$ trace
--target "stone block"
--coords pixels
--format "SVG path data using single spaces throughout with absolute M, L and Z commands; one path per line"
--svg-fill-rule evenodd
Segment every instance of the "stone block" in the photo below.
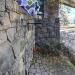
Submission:
M 0 11 L 5 11 L 5 0 L 0 0 Z
M 25 20 L 23 20 L 23 25 L 26 26 L 27 25 L 27 21 Z
M 9 73 L 7 71 L 5 75 L 9 75 Z
M 13 56 L 12 49 L 9 42 L 6 42 L 1 45 L 0 46 L 0 71 L 4 74 L 5 73 L 10 69 L 11 69 L 12 66 L 14 62 L 14 57 Z
M 30 72 L 29 75 L 33 75 L 34 74 Z
M 34 73 L 36 73 L 37 70 L 35 68 L 33 69 L 29 69 L 29 72 Z
M 25 68 L 22 57 L 18 57 L 16 60 L 15 64 L 13 66 L 12 71 L 12 75 L 26 75 L 24 74 L 25 72 L 24 66 Z
M 14 39 L 15 33 L 16 33 L 16 29 L 15 28 L 11 28 L 7 30 L 7 34 L 8 38 L 10 41 L 11 43 Z
M 26 34 L 27 39 L 29 40 L 31 38 L 32 32 L 33 31 L 28 31 Z
M 21 44 L 20 52 L 21 51 L 23 51 L 25 47 L 26 43 L 25 40 L 22 40 L 20 44 Z
M 2 75 L 2 72 L 0 70 L 0 75 Z
M 42 72 L 42 75 L 48 75 L 48 72 Z
M 28 20 L 29 23 L 34 23 L 34 20 L 30 19 L 32 20 Z
M 19 62 L 19 66 L 18 64 L 19 68 L 19 71 L 20 75 L 24 75 L 24 64 L 22 58 L 21 58 Z
M 26 70 L 22 70 L 20 73 L 20 75 L 25 75 L 25 72 L 24 71 Z
M 19 59 L 21 58 L 17 58 L 15 61 L 15 62 L 10 72 L 11 74 L 9 75 L 19 75 L 19 64 L 20 60 Z
M 5 12 L 0 12 L 0 19 L 2 19 L 3 15 L 4 17 Z
M 16 39 L 12 42 L 12 46 L 16 57 L 18 57 L 20 53 L 20 39 Z
M 19 39 L 23 41 L 25 38 L 24 30 L 19 26 L 18 25 L 17 30 L 15 36 L 15 38 Z
M 0 12 L 0 30 L 3 30 L 3 22 L 4 12 Z
M 7 41 L 7 36 L 5 31 L 0 31 L 0 44 L 5 43 L 3 42 Z
M 37 67 L 37 72 L 40 73 L 42 71 L 38 68 Z
M 10 11 L 10 18 L 11 22 L 16 22 L 17 17 L 17 13 Z
M 34 75 L 41 75 L 41 73 L 37 73 Z
M 11 23 L 9 18 L 9 14 L 7 13 L 6 12 L 3 18 L 3 28 L 5 29 L 9 29 L 11 27 Z
M 12 8 L 13 10 L 13 5 L 15 1 L 13 0 L 6 0 L 6 7 L 11 10 Z
M 11 27 L 15 27 L 16 29 L 16 21 L 11 21 Z

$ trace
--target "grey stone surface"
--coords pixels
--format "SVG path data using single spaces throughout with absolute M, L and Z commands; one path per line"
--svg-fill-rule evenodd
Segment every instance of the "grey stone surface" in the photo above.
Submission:
M 13 9 L 14 3 L 16 3 L 12 0 L 6 0 L 6 7 L 9 9 Z
M 5 11 L 5 0 L 0 0 L 0 11 Z
M 15 39 L 12 44 L 13 49 L 16 57 L 18 57 L 20 53 L 20 40 L 16 39 Z M 17 52 L 17 50 L 18 50 L 18 51 Z
M 5 43 L 3 42 L 7 41 L 7 36 L 5 31 L 1 31 L 0 34 L 0 44 Z
M 9 73 L 7 71 L 5 75 L 9 75 Z
M 34 75 L 41 75 L 41 73 L 37 73 Z
M 16 30 L 15 28 L 11 28 L 7 30 L 7 35 L 10 42 L 12 42 L 13 41 L 15 36 Z
M 8 15 L 7 11 L 3 17 L 3 27 L 4 29 L 8 29 L 12 26 L 11 25 L 9 17 L 9 13 Z
M 0 70 L 2 73 L 6 73 L 12 66 L 14 63 L 14 59 L 12 51 L 12 47 L 11 49 L 9 42 L 6 42 L 0 46 Z
M 27 15 L 23 14 L 22 13 L 22 12 L 25 13 L 22 9 L 19 9 L 21 8 L 17 6 L 15 1 L 13 0 L 3 0 L 1 1 L 0 2 L 0 75 L 25 75 L 25 70 L 27 70 L 27 72 L 28 72 L 32 58 L 33 58 L 33 53 L 32 49 L 34 46 L 34 29 L 33 25 L 29 25 L 27 24 L 28 20 L 28 19 L 32 19 L 32 20 L 28 21 L 30 22 L 34 22 L 33 19 L 31 18 L 33 17 L 28 17 Z M 21 13 L 19 13 L 20 11 Z
M 42 72 L 42 75 L 48 75 L 48 72 Z

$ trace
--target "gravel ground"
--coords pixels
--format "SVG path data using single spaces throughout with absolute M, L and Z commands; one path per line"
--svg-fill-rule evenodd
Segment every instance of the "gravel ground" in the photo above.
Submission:
M 35 54 L 33 60 L 34 60 L 36 61 L 32 64 L 31 65 L 30 69 L 29 70 L 29 75 L 75 75 L 75 71 L 73 67 L 67 63 L 62 60 L 60 59 L 62 58 L 56 57 L 49 57 L 51 56 L 45 57 L 47 56 L 43 57 L 38 54 Z M 56 59 L 56 63 L 55 61 Z

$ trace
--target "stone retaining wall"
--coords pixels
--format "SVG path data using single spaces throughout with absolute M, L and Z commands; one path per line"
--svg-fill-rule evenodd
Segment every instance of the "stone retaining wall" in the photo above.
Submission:
M 28 20 L 33 18 L 30 16 L 29 18 L 28 16 L 24 14 L 24 12 L 21 8 L 17 6 L 14 0 L 0 0 L 0 75 L 25 75 L 25 68 L 27 71 L 30 65 L 30 62 L 33 57 L 32 49 L 34 45 L 34 29 L 33 25 L 28 25 L 28 23 L 27 25 L 28 21 L 34 21 L 32 20 Z
M 47 19 L 39 20 L 35 20 L 35 23 L 33 17 L 25 14 L 24 10 L 18 6 L 17 6 L 15 1 L 13 0 L 0 0 L 0 75 L 26 75 L 28 72 L 30 65 L 30 61 L 32 60 L 33 56 L 33 50 L 32 50 L 35 45 L 35 42 L 39 43 L 43 42 L 46 43 L 50 43 L 51 41 L 55 43 L 55 41 L 59 41 L 59 23 L 57 12 L 58 14 L 58 10 L 54 8 L 55 12 L 54 16 L 51 16 L 50 12 L 49 11 L 48 16 L 46 15 L 47 18 L 49 15 L 50 13 L 50 17 Z M 34 24 L 37 23 L 41 23 L 42 21 L 42 24 Z

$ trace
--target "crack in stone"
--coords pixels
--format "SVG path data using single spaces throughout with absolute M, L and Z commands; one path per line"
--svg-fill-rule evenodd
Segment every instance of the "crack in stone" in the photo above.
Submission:
M 7 42 L 8 40 L 11 44 L 11 42 L 8 37 L 7 35 Z
M 16 56 L 13 48 L 12 46 L 12 51 L 14 58 L 15 60 L 16 58 Z
M 3 24 L 1 20 L 0 23 L 1 27 Z

